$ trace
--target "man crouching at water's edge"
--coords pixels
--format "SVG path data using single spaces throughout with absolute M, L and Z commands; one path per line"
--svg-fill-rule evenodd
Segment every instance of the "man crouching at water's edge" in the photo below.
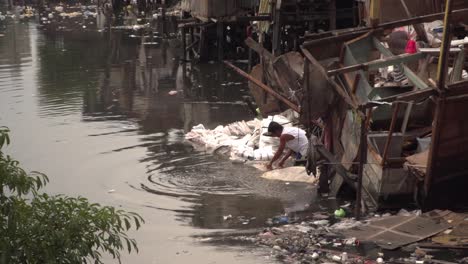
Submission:
M 305 131 L 299 128 L 295 127 L 284 127 L 276 122 L 270 122 L 268 129 L 268 135 L 274 137 L 280 138 L 280 144 L 278 149 L 270 162 L 266 166 L 268 170 L 273 170 L 273 165 L 277 160 L 281 159 L 278 165 L 281 169 L 283 167 L 286 160 L 294 153 L 296 158 L 296 160 L 304 158 L 307 154 L 309 142 Z M 287 148 L 286 154 L 281 158 L 283 151 Z

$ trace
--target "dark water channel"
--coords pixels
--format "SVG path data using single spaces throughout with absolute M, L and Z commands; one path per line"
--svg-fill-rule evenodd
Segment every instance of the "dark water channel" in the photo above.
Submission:
M 263 226 L 267 218 L 302 209 L 314 199 L 314 190 L 305 185 L 261 180 L 257 172 L 242 165 L 237 165 L 194 150 L 184 139 L 184 133 L 193 126 L 201 123 L 211 127 L 253 117 L 241 99 L 248 92 L 246 82 L 220 64 L 210 63 L 189 67 L 187 77 L 183 76 L 184 68 L 179 62 L 179 45 L 175 39 L 159 39 L 157 43 L 141 46 L 138 38 L 132 37 L 130 32 L 117 32 L 110 37 L 104 33 L 46 33 L 34 22 L 18 22 L 0 26 L 0 125 L 9 127 L 12 131 L 13 145 L 7 150 L 29 170 L 36 170 L 49 174 L 50 182 L 46 191 L 76 196 L 83 195 L 94 201 L 138 212 L 147 222 L 141 230 L 132 234 L 139 243 L 141 253 L 124 257 L 124 263 L 269 263 L 262 253 L 252 248 L 224 245 L 203 245 L 192 236 L 218 231 L 255 228 Z M 222 216 L 228 215 L 254 218 L 247 224 L 225 221 Z M 145 60 L 152 70 L 146 69 L 147 82 L 142 81 L 140 67 Z M 136 82 L 128 81 L 131 74 L 137 74 Z M 170 90 L 178 90 L 177 96 L 167 95 Z

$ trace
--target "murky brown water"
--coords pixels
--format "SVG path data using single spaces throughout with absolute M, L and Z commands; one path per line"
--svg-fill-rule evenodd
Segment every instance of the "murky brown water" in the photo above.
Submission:
M 49 175 L 50 181 L 46 191 L 76 196 L 83 195 L 94 201 L 119 207 L 140 213 L 147 222 L 141 230 L 132 234 L 139 243 L 140 253 L 124 257 L 124 263 L 270 263 L 261 252 L 251 248 L 221 245 L 208 246 L 201 244 L 192 236 L 230 229 L 248 229 L 262 226 L 267 218 L 289 211 L 300 210 L 313 199 L 313 192 L 308 186 L 280 183 L 261 180 L 255 171 L 241 165 L 236 165 L 196 151 L 184 141 L 184 133 L 194 125 L 202 123 L 210 127 L 252 117 L 248 110 L 241 102 L 247 88 L 246 83 L 232 72 L 218 64 L 198 65 L 189 70 L 190 76 L 183 78 L 183 69 L 178 60 L 178 41 L 159 39 L 157 44 L 142 48 L 137 39 L 130 37 L 128 33 L 117 33 L 110 37 L 96 33 L 76 34 L 46 34 L 33 22 L 0 26 L 0 72 L 0 125 L 8 126 L 12 131 L 13 145 L 8 149 L 27 169 L 41 171 Z M 139 68 L 135 71 L 137 81 L 134 85 L 127 79 L 132 63 L 139 65 L 138 58 L 151 62 L 153 70 L 148 73 L 147 83 L 141 81 Z M 255 217 L 248 225 L 223 221 L 223 215 Z M 169 90 L 179 90 L 178 96 L 168 96 Z

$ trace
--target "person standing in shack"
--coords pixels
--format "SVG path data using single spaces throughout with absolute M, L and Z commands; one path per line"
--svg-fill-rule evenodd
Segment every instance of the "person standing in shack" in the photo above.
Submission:
M 279 138 L 280 144 L 278 149 L 270 162 L 266 166 L 268 170 L 272 170 L 275 162 L 281 158 L 278 164 L 278 167 L 283 168 L 285 162 L 291 155 L 295 155 L 296 160 L 300 160 L 306 157 L 308 151 L 309 145 L 309 141 L 304 130 L 296 127 L 285 127 L 276 122 L 270 122 L 267 135 L 273 137 Z M 282 157 L 285 150 L 288 152 Z

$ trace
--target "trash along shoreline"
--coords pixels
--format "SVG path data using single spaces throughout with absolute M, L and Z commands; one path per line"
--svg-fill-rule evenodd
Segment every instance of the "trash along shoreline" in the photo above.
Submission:
M 285 215 L 269 219 L 264 229 L 242 231 L 197 237 L 198 241 L 203 243 L 250 244 L 266 250 L 269 254 L 266 258 L 283 263 L 326 263 L 373 264 L 377 263 L 426 264 L 432 263 L 437 264 L 468 263 L 468 253 L 465 247 L 457 247 L 439 243 L 451 234 L 456 234 L 468 221 L 468 215 L 460 214 L 449 211 L 436 210 L 422 214 L 420 210 L 410 211 L 403 209 L 396 213 L 372 214 L 358 221 L 351 217 L 342 217 L 350 212 L 348 208 L 340 208 L 331 214 L 323 212 L 315 212 L 304 218 L 296 218 Z M 418 226 L 405 235 L 413 239 L 406 240 L 395 234 L 401 233 L 412 225 Z M 235 221 L 235 216 L 226 216 L 224 221 Z
M 323 208 L 325 211 L 305 211 L 276 216 L 267 220 L 263 229 L 253 232 L 256 235 L 246 235 L 241 231 L 240 235 L 227 235 L 231 240 L 241 243 L 251 243 L 270 252 L 268 258 L 285 263 L 361 263 L 365 264 L 384 263 L 412 263 L 417 264 L 428 263 L 468 263 L 468 233 L 463 232 L 468 226 L 468 214 L 459 214 L 449 211 L 435 210 L 423 214 L 421 210 L 409 211 L 402 209 L 397 212 L 380 214 L 376 212 L 370 212 L 359 220 L 353 218 L 354 204 L 348 203 L 337 207 L 335 211 L 326 212 L 334 208 Z M 262 178 L 286 182 L 300 182 L 310 184 L 316 188 L 318 177 L 307 175 L 304 167 L 293 167 L 291 159 L 285 168 L 267 172 L 263 165 L 271 159 L 278 146 L 274 139 L 263 135 L 271 120 L 287 126 L 297 124 L 297 115 L 290 111 L 262 119 L 236 122 L 210 130 L 201 125 L 194 126 L 185 137 L 197 150 L 225 158 L 237 163 L 241 163 L 263 172 Z M 236 221 L 249 222 L 241 216 L 228 215 L 223 217 L 224 221 L 231 222 Z M 205 237 L 198 240 L 204 243 L 221 243 L 216 237 Z M 320 199 L 337 199 L 325 196 Z M 221 240 L 226 240 L 226 236 L 222 236 Z

